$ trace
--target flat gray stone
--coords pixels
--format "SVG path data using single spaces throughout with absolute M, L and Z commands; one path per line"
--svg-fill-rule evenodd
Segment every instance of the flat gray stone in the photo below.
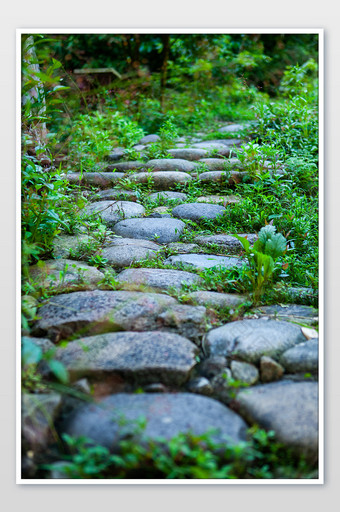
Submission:
M 224 132 L 229 133 L 237 132 L 242 130 L 246 129 L 248 125 L 246 124 L 229 124 L 218 129 L 219 132 L 224 133 Z
M 51 427 L 60 410 L 62 401 L 61 395 L 54 393 L 35 394 L 23 393 L 22 398 L 22 437 L 23 445 L 26 450 L 40 451 L 45 450 L 48 445 L 55 440 L 54 430 Z
M 179 184 L 184 184 L 189 181 L 193 179 L 188 173 L 177 171 L 160 171 L 156 172 L 141 172 L 129 176 L 129 179 L 135 183 L 146 184 L 151 180 L 154 188 L 157 190 L 167 190 Z
M 222 215 L 226 212 L 226 209 L 222 206 L 214 204 L 202 203 L 187 203 L 176 206 L 172 211 L 172 215 L 178 218 L 183 219 L 187 219 L 191 220 L 196 221 L 207 219 L 209 220 L 214 219 Z
M 147 259 L 151 260 L 157 258 L 157 251 L 159 250 L 159 246 L 149 241 L 137 240 L 137 242 L 145 242 L 145 244 L 141 243 L 135 244 L 130 243 L 124 244 L 114 242 L 102 251 L 102 256 L 108 260 L 108 264 L 115 268 L 122 268 L 130 265 L 135 262 Z M 152 243 L 153 247 L 149 248 Z M 135 239 L 128 239 L 129 241 Z
M 204 377 L 199 377 L 194 379 L 193 379 L 188 383 L 187 387 L 190 392 L 207 396 L 211 396 L 213 393 L 213 389 L 208 379 Z
M 170 264 L 175 266 L 188 265 L 193 267 L 198 270 L 202 270 L 215 267 L 230 268 L 235 266 L 240 267 L 244 265 L 244 262 L 238 258 L 219 256 L 208 254 L 185 254 L 175 255 L 171 256 L 164 261 L 165 264 Z
M 259 373 L 257 368 L 253 365 L 248 363 L 237 361 L 231 361 L 231 367 L 232 377 L 236 380 L 238 380 L 249 385 L 255 385 L 259 379 Z
M 237 146 L 244 144 L 244 140 L 243 142 L 242 139 L 236 138 L 229 138 L 227 139 L 222 139 L 210 140 L 211 143 L 217 143 L 225 145 L 230 147 Z
M 111 164 L 106 167 L 106 171 L 116 171 L 120 172 L 141 169 L 145 167 L 145 163 L 141 161 L 128 161 L 124 162 L 121 162 L 113 164 Z
M 119 172 L 86 172 L 82 173 L 78 172 L 71 173 L 65 174 L 65 178 L 71 183 L 81 185 L 93 185 L 103 189 L 112 187 L 116 184 L 123 178 L 126 176 L 125 173 Z
M 138 286 L 142 285 L 157 290 L 167 290 L 172 288 L 179 289 L 185 284 L 187 285 L 198 284 L 201 280 L 198 276 L 190 272 L 168 269 L 137 268 L 135 269 L 127 269 L 120 273 L 117 278 L 118 282 L 133 286 Z
M 62 294 L 51 298 L 40 308 L 39 313 L 40 318 L 34 325 L 32 329 L 32 335 L 46 336 L 55 343 L 73 336 L 81 337 L 117 331 L 134 331 L 153 330 L 158 327 L 157 318 L 162 312 L 166 311 L 173 305 L 177 305 L 177 301 L 171 297 L 160 294 L 125 291 L 110 291 L 94 290 L 96 291 L 75 292 L 67 294 Z
M 136 421 L 142 417 L 147 420 L 144 435 L 148 438 L 156 441 L 160 438 L 170 439 L 181 433 L 187 433 L 191 432 L 195 435 L 201 435 L 212 429 L 218 430 L 212 437 L 215 442 L 234 444 L 245 440 L 247 426 L 242 418 L 225 406 L 210 398 L 190 393 L 161 393 L 127 394 L 120 393 L 110 396 L 101 401 L 98 405 L 85 405 L 76 410 L 65 423 L 63 431 L 75 437 L 84 436 L 91 438 L 95 443 L 114 450 L 121 438 L 126 436 L 128 431 L 134 432 L 136 428 Z M 122 417 L 128 423 L 121 426 Z
M 297 373 L 301 372 L 312 373 L 318 373 L 318 351 L 319 353 L 318 339 L 312 339 L 307 341 L 289 349 L 282 354 L 280 358 L 280 362 L 285 369 L 287 373 Z
M 114 226 L 118 222 L 122 220 L 142 216 L 145 212 L 144 207 L 138 203 L 126 201 L 99 201 L 85 207 L 82 211 L 82 216 L 96 218 L 101 218 L 102 222 L 108 226 Z
M 47 260 L 43 262 L 43 266 L 37 265 L 29 267 L 29 273 L 32 280 L 47 288 L 51 286 L 61 289 L 69 287 L 71 285 L 79 285 L 84 283 L 95 284 L 104 278 L 104 274 L 94 267 L 82 262 L 68 259 L 58 259 L 56 260 Z
M 56 258 L 69 258 L 71 250 L 76 251 L 83 245 L 88 244 L 95 240 L 91 236 L 84 234 L 79 234 L 74 236 L 64 235 L 60 235 L 54 238 L 53 243 L 53 256 Z
M 303 323 L 311 325 L 317 323 L 318 319 L 318 310 L 310 306 L 298 305 L 292 304 L 294 305 L 280 305 L 264 306 L 258 307 L 253 309 L 252 312 L 258 316 L 267 316 L 271 318 L 276 318 L 280 320 L 296 321 L 298 323 Z
M 223 159 L 221 158 L 204 158 L 199 160 L 198 164 L 203 164 L 210 171 L 228 171 L 232 169 L 242 169 L 243 167 L 240 161 L 236 158 Z
M 197 292 L 192 292 L 187 295 L 188 299 L 194 303 L 200 305 L 220 308 L 231 307 L 236 307 L 245 302 L 246 302 L 246 297 L 241 295 L 224 293 L 220 293 L 211 291 L 195 291 Z
M 231 153 L 232 149 L 224 144 L 214 141 L 205 141 L 201 142 L 197 142 L 193 144 L 192 145 L 193 148 L 204 149 L 208 151 L 209 153 L 214 152 L 215 152 L 219 155 L 229 157 Z
M 180 386 L 188 379 L 190 372 L 196 363 L 195 358 L 199 349 L 187 339 L 181 336 L 167 332 L 150 332 L 132 332 L 110 333 L 87 337 L 69 343 L 66 348 L 59 348 L 55 357 L 65 365 L 72 380 L 87 377 L 101 378 L 106 375 L 119 375 L 138 384 L 147 384 L 159 382 L 168 385 Z
M 318 384 L 314 382 L 296 382 L 283 381 L 267 384 L 240 391 L 236 397 L 236 401 L 240 414 L 251 424 L 255 423 L 267 430 L 274 430 L 278 441 L 315 461 L 318 454 Z
M 210 355 L 223 355 L 254 363 L 259 362 L 261 357 L 265 355 L 270 357 L 277 358 L 285 351 L 294 346 L 305 341 L 304 337 L 299 326 L 286 322 L 263 319 L 256 320 L 245 320 L 232 322 L 212 330 L 207 335 L 205 345 Z
M 208 155 L 208 151 L 204 149 L 194 148 L 175 148 L 173 149 L 169 149 L 167 152 L 175 158 L 187 160 L 192 161 L 196 161 Z
M 111 150 L 111 153 L 105 156 L 105 160 L 108 161 L 117 161 L 124 157 L 125 154 L 124 149 L 125 148 L 120 147 L 122 148 L 115 148 Z
M 181 203 L 187 199 L 187 194 L 182 193 L 173 191 L 158 191 L 160 192 L 153 193 L 148 196 L 148 198 L 152 201 L 159 201 L 166 204 Z
M 232 195 L 225 196 L 215 195 L 209 195 L 207 196 L 201 196 L 196 199 L 196 202 L 208 203 L 221 204 L 225 206 L 228 204 L 233 204 L 241 202 L 241 200 L 239 197 Z
M 135 191 L 126 190 L 122 189 L 107 189 L 105 190 L 101 190 L 96 193 L 91 199 L 92 201 L 113 200 L 137 201 L 139 193 Z
M 161 243 L 166 243 L 178 241 L 184 229 L 185 225 L 182 221 L 175 219 L 163 218 L 145 218 L 141 219 L 128 219 L 117 223 L 113 228 L 114 233 L 126 238 L 133 238 L 151 240 Z
M 193 341 L 198 344 L 200 344 L 201 338 L 206 329 L 206 308 L 201 306 L 196 307 L 182 304 L 171 306 L 171 307 L 159 315 L 157 320 L 158 322 L 158 330 L 162 331 L 178 333 Z
M 160 136 L 156 134 L 150 134 L 145 136 L 137 143 L 143 145 L 153 143 L 158 141 L 159 139 L 160 141 Z
M 171 171 L 175 172 L 178 171 L 188 173 L 195 170 L 197 165 L 195 163 L 182 159 L 170 158 L 168 159 L 154 159 L 150 160 L 145 164 L 145 168 L 156 172 L 159 171 Z
M 242 243 L 232 235 L 222 234 L 217 235 L 199 236 L 194 239 L 197 244 L 205 246 L 216 245 L 225 249 L 231 254 L 236 254 L 240 253 L 243 249 Z M 252 246 L 257 238 L 257 234 L 239 234 L 239 236 L 248 238 L 247 239 Z
M 231 170 L 225 171 L 210 171 L 199 174 L 199 180 L 203 183 L 227 183 L 230 185 L 237 183 L 241 183 L 245 178 L 249 176 L 247 172 Z

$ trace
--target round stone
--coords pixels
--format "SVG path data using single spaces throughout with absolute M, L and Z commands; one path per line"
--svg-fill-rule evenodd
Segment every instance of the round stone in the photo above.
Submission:
M 190 372 L 196 363 L 195 356 L 198 352 L 198 348 L 189 340 L 177 334 L 165 332 L 131 332 L 109 333 L 87 337 L 68 343 L 67 348 L 58 348 L 56 358 L 64 364 L 68 370 L 71 379 L 76 380 L 83 377 L 101 378 L 105 375 L 118 375 L 133 381 L 137 384 L 148 384 L 158 382 L 168 385 L 179 386 L 187 380 Z
M 118 235 L 127 238 L 134 238 L 152 240 L 161 243 L 166 243 L 178 241 L 184 229 L 185 225 L 182 221 L 176 219 L 166 218 L 144 218 L 142 219 L 130 219 L 119 222 L 114 226 L 113 231 Z
M 235 254 L 239 253 L 244 249 L 240 241 L 232 235 L 220 234 L 218 235 L 198 236 L 194 239 L 197 244 L 205 246 L 216 245 L 228 251 L 228 253 Z M 239 234 L 238 236 L 247 238 L 247 239 L 252 246 L 257 238 L 257 234 Z
M 144 168 L 145 164 L 143 162 L 139 161 L 129 161 L 125 162 L 121 162 L 113 164 L 111 164 L 106 167 L 106 171 L 125 171 L 136 170 Z
M 194 148 L 175 148 L 167 151 L 169 154 L 175 158 L 187 160 L 192 161 L 196 161 L 208 155 L 208 151 L 204 149 Z
M 240 161 L 236 158 L 223 159 L 221 158 L 206 158 L 199 160 L 198 164 L 203 164 L 210 171 L 227 171 L 231 169 L 241 169 L 242 165 Z
M 241 131 L 247 128 L 248 125 L 244 124 L 231 124 L 227 125 L 218 129 L 219 132 L 224 133 L 231 133 Z
M 189 181 L 193 179 L 189 174 L 185 172 L 175 171 L 160 171 L 156 172 L 142 172 L 134 174 L 129 177 L 132 182 L 143 184 L 147 184 L 151 182 L 154 189 L 159 190 L 167 190 L 170 188 L 174 187 L 178 184 L 184 184 Z
M 195 291 L 197 292 L 192 292 L 187 295 L 188 300 L 193 303 L 196 304 L 218 308 L 232 307 L 236 307 L 243 303 L 245 303 L 247 299 L 245 296 L 241 295 L 224 293 L 220 293 L 211 291 Z
M 212 435 L 212 440 L 216 443 L 230 444 L 239 443 L 246 440 L 247 425 L 242 418 L 225 406 L 214 399 L 191 393 L 163 393 L 117 394 L 107 397 L 98 404 L 87 404 L 75 410 L 65 421 L 62 431 L 74 437 L 84 436 L 90 438 L 98 445 L 104 446 L 114 450 L 122 436 L 126 437 L 128 430 L 133 434 L 136 430 L 136 421 L 141 417 L 146 418 L 145 437 L 156 441 L 160 438 L 170 439 L 180 434 L 191 432 L 195 435 L 201 435 L 212 429 L 216 430 Z M 121 427 L 122 417 L 126 420 Z
M 126 190 L 122 189 L 108 189 L 104 190 L 101 190 L 95 193 L 91 198 L 92 201 L 114 200 L 136 201 L 139 195 L 139 193 L 135 191 Z
M 214 219 L 222 215 L 226 212 L 226 209 L 222 206 L 214 204 L 202 203 L 187 203 L 180 205 L 176 206 L 172 211 L 173 216 L 183 219 L 187 219 L 191 220 L 196 221 L 207 219 L 209 220 Z
M 138 143 L 138 144 L 143 145 L 153 143 L 158 141 L 159 139 L 160 141 L 160 136 L 156 134 L 151 134 L 144 136 Z
M 195 170 L 197 164 L 188 161 L 183 159 L 178 159 L 171 158 L 167 159 L 154 159 L 149 161 L 145 164 L 145 168 L 156 172 L 159 171 L 177 171 L 189 173 Z
M 124 201 L 99 201 L 85 207 L 82 212 L 82 215 L 88 217 L 100 217 L 103 223 L 109 226 L 113 226 L 122 219 L 142 216 L 146 212 L 143 206 L 134 202 Z
M 207 334 L 206 341 L 206 347 L 210 355 L 223 355 L 229 357 L 234 357 L 249 362 L 258 363 L 263 355 L 275 358 L 279 357 L 283 352 L 296 345 L 305 341 L 304 337 L 299 326 L 286 322 L 264 319 L 258 319 L 256 320 L 244 320 L 232 322 L 212 330 Z
M 160 248 L 158 245 L 146 240 L 124 239 L 130 241 L 127 243 L 122 245 L 121 240 L 115 241 L 109 246 L 102 251 L 102 256 L 107 259 L 110 265 L 115 268 L 120 268 L 128 266 L 135 262 L 147 259 L 155 259 L 157 256 L 157 252 Z
M 227 183 L 230 185 L 237 183 L 241 183 L 245 178 L 249 176 L 247 172 L 236 171 L 232 170 L 228 170 L 226 171 L 212 171 L 201 173 L 199 176 L 199 180 L 203 183 Z
M 30 278 L 35 282 L 47 288 L 50 287 L 55 287 L 59 289 L 67 288 L 71 285 L 96 284 L 104 278 L 104 274 L 96 268 L 85 263 L 68 259 L 59 259 L 55 260 L 47 260 L 43 262 L 43 265 L 36 265 L 29 267 Z

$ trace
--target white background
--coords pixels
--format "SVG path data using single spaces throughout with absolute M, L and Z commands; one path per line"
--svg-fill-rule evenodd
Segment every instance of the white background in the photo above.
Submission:
M 1 211 L 0 252 L 1 256 L 0 277 L 1 302 L 0 317 L 0 500 L 3 512 L 69 512 L 75 510 L 85 512 L 107 509 L 122 512 L 169 512 L 221 510 L 240 512 L 284 512 L 288 511 L 331 512 L 339 510 L 339 458 L 340 420 L 339 381 L 340 341 L 337 330 L 339 277 L 338 266 L 340 247 L 338 224 L 338 193 L 340 182 L 340 169 L 337 164 L 339 149 L 339 104 L 340 32 L 338 26 L 339 14 L 336 2 L 330 0 L 320 1 L 253 1 L 231 2 L 212 0 L 203 4 L 196 1 L 173 0 L 168 2 L 144 0 L 129 0 L 125 3 L 104 0 L 73 2 L 63 0 L 51 1 L 18 0 L 10 5 L 3 4 L 0 35 L 1 138 L 0 167 L 0 203 Z M 222 29 L 237 28 L 283 28 L 323 28 L 325 32 L 325 301 L 325 481 L 324 486 L 308 485 L 214 485 L 100 486 L 73 485 L 65 486 L 41 485 L 15 485 L 15 230 L 15 28 L 191 28 L 195 29 L 216 28 Z

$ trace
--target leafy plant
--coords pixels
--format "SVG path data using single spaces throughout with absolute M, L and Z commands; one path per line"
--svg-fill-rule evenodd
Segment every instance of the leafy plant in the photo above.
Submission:
M 244 249 L 250 268 L 246 273 L 250 280 L 253 288 L 253 299 L 255 303 L 258 303 L 265 288 L 272 277 L 275 268 L 274 261 L 285 254 L 287 241 L 283 235 L 276 232 L 275 226 L 269 224 L 261 229 L 258 235 L 258 239 L 254 244 L 252 248 L 247 238 L 236 235 L 233 236 L 241 242 Z

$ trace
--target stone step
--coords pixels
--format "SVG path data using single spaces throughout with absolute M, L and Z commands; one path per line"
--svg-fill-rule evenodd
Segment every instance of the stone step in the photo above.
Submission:
M 208 254 L 188 254 L 183 254 L 171 256 L 164 261 L 165 264 L 170 264 L 174 266 L 178 266 L 187 265 L 192 267 L 196 270 L 203 270 L 211 268 L 224 268 L 241 267 L 246 263 L 238 258 L 219 256 Z
M 117 278 L 119 283 L 129 286 L 143 286 L 154 289 L 158 291 L 166 291 L 173 288 L 176 289 L 180 289 L 184 285 L 200 284 L 201 280 L 196 274 L 190 272 L 168 269 L 142 268 L 136 268 L 134 269 L 127 269 L 120 273 Z
M 104 224 L 111 227 L 123 219 L 127 219 L 131 218 L 140 217 L 145 214 L 145 209 L 142 205 L 135 202 L 123 201 L 108 200 L 104 201 L 98 201 L 87 206 L 81 211 L 81 215 L 86 218 L 100 218 Z
M 72 381 L 85 377 L 97 379 L 103 379 L 107 376 L 118 375 L 138 385 L 154 383 L 161 383 L 172 386 L 180 386 L 188 379 L 191 371 L 196 364 L 195 357 L 198 352 L 197 346 L 186 338 L 173 333 L 155 331 L 129 332 L 110 333 L 87 337 L 68 343 L 67 348 L 58 348 L 55 357 L 65 365 Z
M 212 429 L 216 429 L 211 438 L 217 443 L 228 445 L 245 441 L 247 426 L 243 419 L 224 405 L 213 399 L 189 393 L 157 393 L 131 394 L 124 393 L 112 395 L 106 398 L 97 405 L 87 405 L 77 408 L 66 420 L 61 431 L 75 437 L 84 436 L 92 439 L 95 443 L 108 448 L 114 450 L 122 436 L 126 437 L 128 430 L 133 434 L 136 430 L 136 421 L 141 418 L 146 418 L 146 426 L 143 433 L 147 438 L 156 441 L 160 438 L 170 439 L 175 436 L 191 432 L 195 435 L 201 435 Z M 123 428 L 120 423 L 123 417 L 126 421 Z
M 126 176 L 125 173 L 117 172 L 82 172 L 84 173 L 76 172 L 72 172 L 62 176 L 72 184 L 81 185 L 91 185 L 96 186 L 103 189 L 112 187 L 120 181 L 120 180 Z
M 129 219 L 118 222 L 113 228 L 114 233 L 125 238 L 132 238 L 149 240 L 161 243 L 166 243 L 178 241 L 186 225 L 181 220 L 165 218 L 144 218 L 142 219 Z
M 191 175 L 185 172 L 175 171 L 157 171 L 152 172 L 142 172 L 135 174 L 129 175 L 129 178 L 132 182 L 142 184 L 147 184 L 151 182 L 154 189 L 157 190 L 163 190 L 165 191 L 170 189 L 176 187 L 176 185 L 183 185 L 192 180 L 193 179 Z

